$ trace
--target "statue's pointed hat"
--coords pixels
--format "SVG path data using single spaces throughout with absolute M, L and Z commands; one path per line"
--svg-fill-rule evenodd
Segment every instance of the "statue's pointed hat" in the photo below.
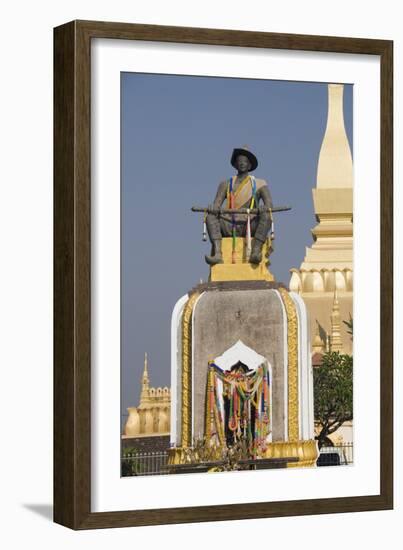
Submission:
M 235 148 L 233 151 L 231 159 L 231 165 L 236 168 L 235 162 L 237 157 L 240 155 L 242 155 L 246 156 L 249 160 L 251 164 L 250 172 L 256 169 L 258 165 L 258 161 L 255 155 L 249 150 L 247 146 L 242 147 L 244 148 Z

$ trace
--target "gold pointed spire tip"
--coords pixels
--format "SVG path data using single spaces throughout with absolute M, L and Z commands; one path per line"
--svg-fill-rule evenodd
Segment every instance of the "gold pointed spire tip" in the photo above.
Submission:
M 143 378 L 143 380 L 146 379 L 148 380 L 148 357 L 147 352 L 145 352 L 144 361 Z

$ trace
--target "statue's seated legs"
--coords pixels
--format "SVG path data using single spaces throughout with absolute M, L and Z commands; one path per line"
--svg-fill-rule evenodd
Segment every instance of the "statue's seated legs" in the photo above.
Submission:
M 213 214 L 208 214 L 206 218 L 206 223 L 207 229 L 212 245 L 212 250 L 211 255 L 205 255 L 206 262 L 210 265 L 214 265 L 223 262 L 221 246 L 221 241 L 223 237 L 232 237 L 232 222 L 230 218 Z M 251 233 L 253 240 L 251 254 L 249 259 L 250 263 L 259 264 L 262 260 L 262 248 L 263 244 L 266 240 L 271 227 L 271 221 L 268 212 L 262 212 L 257 216 L 252 217 L 250 221 Z M 246 216 L 245 219 L 236 221 L 236 237 L 246 237 L 247 225 Z

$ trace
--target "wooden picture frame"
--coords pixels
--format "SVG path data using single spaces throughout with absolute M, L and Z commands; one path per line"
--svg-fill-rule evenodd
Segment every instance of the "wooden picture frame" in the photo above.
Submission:
M 393 79 L 393 42 L 381 40 L 300 35 L 85 21 L 73 21 L 54 29 L 54 348 L 54 521 L 73 529 L 86 529 L 271 517 L 391 509 L 393 505 L 393 294 Z M 91 513 L 91 368 L 91 222 L 90 124 L 91 40 L 95 38 L 198 44 L 322 52 L 349 53 L 380 56 L 381 76 L 380 104 L 381 150 L 381 276 L 380 281 L 381 303 L 380 333 L 381 343 L 380 422 L 381 428 L 380 493 L 376 495 L 336 498 L 143 510 L 134 510 Z

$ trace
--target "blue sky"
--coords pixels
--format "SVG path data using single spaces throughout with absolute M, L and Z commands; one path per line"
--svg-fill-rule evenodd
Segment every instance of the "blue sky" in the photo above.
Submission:
M 206 205 L 212 202 L 219 182 L 235 173 L 229 162 L 233 148 L 247 145 L 257 156 L 260 164 L 254 174 L 268 182 L 275 205 L 291 205 L 291 212 L 277 214 L 275 218 L 275 250 L 271 258 L 271 270 L 277 279 L 288 284 L 290 268 L 299 266 L 312 239 L 310 231 L 315 224 L 311 190 L 315 187 L 318 156 L 327 120 L 327 83 L 298 82 L 128 73 L 122 73 L 121 85 L 122 182 L 122 412 L 138 403 L 144 352 L 148 351 L 151 385 L 170 385 L 170 316 L 176 300 L 209 274 L 203 255 L 209 252 L 209 244 L 201 242 L 202 216 L 189 211 L 192 205 Z M 352 145 L 352 85 L 346 85 L 344 91 L 344 109 L 347 134 Z

